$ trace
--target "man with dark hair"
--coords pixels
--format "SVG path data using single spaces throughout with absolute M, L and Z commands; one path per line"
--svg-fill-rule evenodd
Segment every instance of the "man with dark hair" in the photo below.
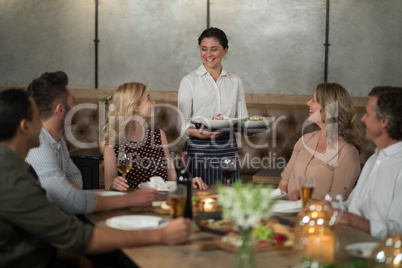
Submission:
M 162 229 L 135 231 L 125 231 L 108 228 L 99 229 L 83 223 L 73 216 L 67 214 L 46 199 L 45 193 L 40 186 L 36 173 L 24 160 L 30 149 L 39 146 L 39 136 L 41 129 L 41 123 L 38 110 L 33 99 L 22 90 L 12 89 L 0 92 L 0 174 L 0 219 L 0 267 L 53 267 L 56 255 L 77 259 L 76 255 L 70 254 L 90 254 L 108 252 L 119 248 L 155 244 L 175 244 L 185 242 L 189 234 L 190 226 L 189 220 L 181 219 L 175 220 Z
M 46 191 L 48 199 L 68 213 L 73 214 L 87 214 L 96 211 L 103 211 L 136 206 L 150 206 L 153 201 L 157 200 L 157 191 L 153 189 L 142 189 L 125 195 L 115 196 L 99 196 L 92 192 L 82 190 L 83 185 L 82 176 L 79 170 L 74 164 L 70 157 L 66 144 L 62 135 L 64 128 L 65 119 L 68 113 L 74 106 L 74 99 L 70 90 L 67 84 L 68 80 L 67 75 L 63 72 L 55 72 L 53 73 L 45 73 L 38 78 L 33 80 L 28 88 L 28 93 L 33 97 L 37 104 L 39 109 L 43 127 L 40 136 L 40 147 L 34 149 L 30 151 L 26 159 L 27 162 L 32 165 L 38 174 L 41 185 Z
M 402 88 L 390 87 L 377 87 L 370 91 L 368 104 L 366 106 L 366 112 L 362 119 L 366 126 L 366 138 L 371 140 L 376 144 L 377 148 L 375 152 L 367 161 L 361 173 L 360 177 L 356 186 L 342 208 L 346 210 L 341 219 L 341 223 L 348 224 L 369 233 L 373 236 L 382 239 L 389 233 L 394 232 L 402 232 L 402 211 L 400 207 L 402 203 L 402 94 Z

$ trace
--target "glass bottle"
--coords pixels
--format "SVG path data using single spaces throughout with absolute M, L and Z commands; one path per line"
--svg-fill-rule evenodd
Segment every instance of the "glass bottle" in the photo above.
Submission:
M 180 165 L 177 169 L 176 171 L 177 175 L 177 183 L 186 185 L 187 191 L 187 197 L 183 216 L 186 218 L 192 219 L 193 215 L 192 210 L 192 176 L 190 172 L 188 170 L 188 156 L 187 152 L 182 152 L 180 158 Z

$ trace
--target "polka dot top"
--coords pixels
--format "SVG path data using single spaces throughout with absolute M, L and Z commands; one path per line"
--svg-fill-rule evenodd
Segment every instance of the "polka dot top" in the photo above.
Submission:
M 167 162 L 162 145 L 160 130 L 158 129 L 152 130 L 147 128 L 143 139 L 137 142 L 125 140 L 114 146 L 114 151 L 117 158 L 119 150 L 132 154 L 132 167 L 126 177 L 130 188 L 137 188 L 140 183 L 149 181 L 152 176 L 160 176 L 166 181 L 168 180 L 167 167 Z

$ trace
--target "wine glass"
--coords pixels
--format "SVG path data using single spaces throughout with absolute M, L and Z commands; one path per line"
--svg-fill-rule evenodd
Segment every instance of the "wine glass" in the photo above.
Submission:
M 233 178 L 237 170 L 237 166 L 236 159 L 235 157 L 223 157 L 221 160 L 220 165 L 221 163 L 221 168 L 222 176 L 227 180 L 227 184 L 230 184 L 230 182 Z
M 132 158 L 131 154 L 124 152 L 119 152 L 117 159 L 117 168 L 118 170 L 122 175 L 125 179 L 127 174 L 130 170 L 132 166 Z

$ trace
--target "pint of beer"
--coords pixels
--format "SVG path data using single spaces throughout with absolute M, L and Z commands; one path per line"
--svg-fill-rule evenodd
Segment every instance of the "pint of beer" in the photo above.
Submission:
M 168 193 L 168 203 L 170 207 L 170 213 L 173 219 L 176 218 L 181 217 L 183 216 L 185 204 L 187 196 L 187 190 L 186 186 L 182 184 L 178 184 L 176 188 L 174 190 L 170 190 Z
M 301 176 L 300 179 L 300 196 L 302 200 L 303 204 L 303 208 L 307 203 L 311 198 L 312 198 L 316 182 L 316 180 L 314 176 Z

